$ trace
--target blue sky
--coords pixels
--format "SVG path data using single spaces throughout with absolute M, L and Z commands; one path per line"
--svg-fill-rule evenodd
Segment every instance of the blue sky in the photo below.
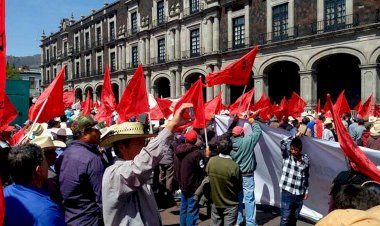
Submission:
M 7 47 L 7 55 L 20 56 L 26 56 L 40 54 L 40 40 L 43 29 L 48 36 L 51 32 L 57 32 L 59 24 L 62 18 L 71 16 L 72 12 L 75 20 L 79 19 L 81 15 L 87 16 L 91 14 L 91 9 L 100 10 L 105 2 L 111 3 L 115 0 L 6 0 L 6 25 Z

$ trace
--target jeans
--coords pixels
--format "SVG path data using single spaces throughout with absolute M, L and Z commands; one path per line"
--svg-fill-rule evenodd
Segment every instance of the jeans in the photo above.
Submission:
M 216 208 L 214 204 L 211 204 L 212 208 L 211 216 L 212 226 L 233 226 L 236 224 L 237 218 L 237 213 L 238 205 L 224 208 Z
M 281 221 L 280 226 L 296 226 L 296 223 L 303 205 L 303 201 L 304 195 L 294 195 L 287 191 L 283 190 L 282 189 L 281 198 Z
M 243 191 L 239 192 L 239 197 L 238 214 L 237 223 L 240 225 L 243 221 L 243 202 L 245 207 L 245 212 L 246 226 L 256 226 L 256 214 L 255 197 L 254 193 L 255 187 L 254 177 L 253 175 L 251 176 L 243 176 Z
M 186 195 L 183 192 L 181 195 L 180 220 L 180 226 L 190 226 L 197 225 L 196 223 L 199 218 L 199 207 L 197 202 L 194 198 L 194 194 Z

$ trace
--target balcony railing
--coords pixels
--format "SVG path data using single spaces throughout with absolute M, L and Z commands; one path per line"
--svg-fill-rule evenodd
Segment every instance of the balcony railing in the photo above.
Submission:
M 187 8 L 184 9 L 184 17 L 192 15 L 198 13 L 204 9 L 204 5 L 203 3 L 199 3 L 199 5 L 197 6 L 195 6 Z
M 167 22 L 168 22 L 168 17 L 165 17 L 165 16 L 161 19 L 153 20 L 152 22 L 152 26 L 153 28 L 156 27 L 163 25 Z
M 128 64 L 128 68 L 137 68 L 140 62 L 131 62 Z
M 112 43 L 116 41 L 116 36 L 115 35 L 113 36 L 109 36 L 107 40 L 108 45 L 110 43 Z
M 204 55 L 205 52 L 203 47 L 201 48 L 200 48 L 197 50 L 190 50 L 182 51 L 182 58 L 189 58 L 198 57 L 202 55 Z
M 227 45 L 224 46 L 224 51 L 232 50 L 237 49 L 245 48 L 250 46 L 250 43 L 249 38 L 243 38 L 243 39 L 227 42 Z

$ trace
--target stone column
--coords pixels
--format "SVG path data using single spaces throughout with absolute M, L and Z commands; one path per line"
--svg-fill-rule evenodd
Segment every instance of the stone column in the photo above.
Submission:
M 380 90 L 380 83 L 379 76 L 377 68 L 378 68 L 378 65 L 374 64 L 369 64 L 367 65 L 359 65 L 359 67 L 361 71 L 361 100 L 364 101 L 372 94 L 373 94 L 373 99 L 375 104 L 379 104 L 380 100 L 380 94 L 379 96 Z
M 145 46 L 147 47 L 145 48 L 146 54 L 146 59 L 145 61 L 148 66 L 150 63 L 150 42 L 149 38 L 144 39 L 146 40 Z
M 211 18 L 209 18 L 205 21 L 207 22 L 206 27 L 206 31 L 205 35 L 206 39 L 205 52 L 208 53 L 212 52 L 213 48 L 213 30 Z
M 131 54 L 130 45 L 128 44 L 126 44 L 126 48 L 125 52 L 126 54 L 125 63 L 127 67 L 125 67 L 126 69 L 129 65 L 130 61 L 131 62 L 130 58 L 131 60 Z
M 213 87 L 207 87 L 206 90 L 206 100 L 208 101 L 210 100 L 215 96 L 213 95 L 214 93 Z M 207 68 L 207 74 L 211 72 L 212 72 L 212 68 L 211 65 L 208 65 Z
M 255 104 L 261 97 L 263 93 L 268 94 L 267 87 L 267 76 L 263 75 L 253 76 L 254 82 L 255 91 L 254 99 Z
M 179 70 L 174 71 L 176 72 L 176 95 L 174 96 L 179 97 L 181 96 L 181 74 Z
M 126 68 L 125 64 L 126 66 L 126 46 L 124 45 L 121 46 L 122 52 L 121 69 L 125 69 Z
M 140 41 L 140 54 L 139 52 L 140 56 L 140 61 L 144 66 L 145 64 L 145 41 L 146 40 L 142 39 Z
M 219 34 L 220 36 L 219 32 L 220 28 L 219 27 L 219 19 L 216 15 L 216 17 L 214 17 L 213 28 L 213 52 L 218 52 L 219 50 Z
M 118 48 L 116 49 L 117 57 L 117 67 L 120 71 L 121 67 L 121 60 L 122 56 L 121 58 L 122 50 L 121 45 L 119 45 L 115 48 Z
M 122 77 L 120 77 L 119 80 L 120 80 L 119 91 L 119 100 L 117 100 L 118 103 L 121 98 L 123 94 L 124 88 L 124 81 L 123 83 L 124 78 Z
M 307 109 L 313 109 L 315 106 L 317 102 L 316 83 L 316 76 L 314 72 L 310 70 L 311 71 L 301 71 L 299 72 L 300 76 L 300 95 L 303 100 L 307 102 L 306 110 Z
M 168 42 L 168 48 L 167 46 L 168 53 L 168 57 L 169 59 L 167 60 L 172 61 L 174 58 L 174 34 L 173 30 L 171 30 L 169 31 Z
M 144 71 L 146 84 L 147 93 L 150 93 L 154 95 L 153 91 L 152 90 L 151 79 L 151 75 L 147 70 L 145 73 Z
M 184 83 L 186 82 L 182 81 L 181 84 L 181 95 L 185 94 L 186 90 Z
M 177 28 L 175 31 L 175 59 L 177 60 L 181 58 L 180 51 L 181 51 L 180 48 L 180 28 Z
M 232 43 L 233 39 L 232 41 L 233 33 L 232 35 L 233 30 L 232 23 L 232 8 L 230 7 L 228 7 L 228 14 L 227 12 L 228 19 L 228 23 L 227 28 L 228 32 L 227 34 L 228 38 L 226 39 L 228 39 L 228 43 L 227 47 L 230 48 L 232 48 Z
M 214 96 L 216 96 L 221 90 L 221 85 L 215 85 L 214 87 L 213 85 L 214 91 Z M 219 66 L 216 64 L 215 63 L 213 72 L 218 72 L 219 70 Z M 224 95 L 223 93 L 222 96 Z
M 175 91 L 176 93 L 176 84 L 175 86 L 176 81 L 176 77 L 175 77 L 176 75 L 174 70 L 171 70 L 170 73 L 170 96 L 171 98 L 175 98 L 176 94 Z

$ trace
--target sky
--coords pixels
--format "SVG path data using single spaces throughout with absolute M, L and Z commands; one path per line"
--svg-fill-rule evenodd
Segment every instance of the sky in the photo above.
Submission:
M 43 30 L 47 36 L 52 32 L 54 33 L 58 31 L 58 27 L 62 18 L 70 18 L 72 13 L 76 21 L 80 19 L 80 15 L 87 16 L 91 14 L 91 9 L 100 10 L 105 2 L 110 3 L 114 2 L 116 0 L 6 0 L 6 18 L 7 56 L 29 56 L 41 53 L 39 46 Z

